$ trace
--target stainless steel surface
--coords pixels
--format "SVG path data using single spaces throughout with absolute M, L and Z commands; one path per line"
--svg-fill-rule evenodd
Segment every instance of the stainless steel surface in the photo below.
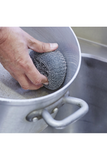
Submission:
M 81 66 L 80 71 L 74 82 L 72 84 L 69 89 L 70 93 L 70 96 L 74 96 L 85 100 L 89 105 L 89 111 L 85 116 L 75 123 L 74 124 L 70 124 L 66 129 L 61 130 L 57 130 L 50 127 L 44 130 L 44 133 L 48 132 L 49 133 L 107 133 L 107 59 L 96 56 L 86 54 L 82 54 L 82 62 Z M 75 107 L 65 106 L 65 105 L 60 108 L 58 113 L 55 119 L 58 120 L 60 120 L 72 113 L 76 110 Z
M 102 57 L 107 58 L 107 27 L 72 27 L 72 28 L 76 35 L 79 41 L 80 47 L 81 47 L 81 51 L 82 53 L 86 53 Z
M 107 27 L 72 27 L 73 30 L 78 38 L 81 38 L 85 40 L 88 40 L 92 42 L 100 44 L 104 46 L 104 45 L 107 46 Z
M 104 46 L 107 46 L 107 27 L 72 27 L 73 30 L 78 38 L 82 38 L 82 39 L 91 41 L 92 42 L 100 44 Z
M 77 123 L 77 122 L 74 124 L 61 131 L 54 130 L 50 127 L 46 127 L 48 128 L 43 132 L 52 133 L 56 132 L 65 133 L 70 133 L 77 132 L 75 133 L 83 132 L 81 133 L 87 132 L 92 133 L 96 132 L 97 133 L 101 132 L 102 133 L 107 133 L 106 126 L 107 126 L 106 121 L 106 116 L 107 112 L 106 107 L 106 100 L 107 94 L 106 96 L 107 91 L 106 86 L 106 76 L 102 77 L 103 69 L 104 65 L 100 66 L 100 64 L 98 64 L 99 68 L 99 72 L 98 69 L 96 74 L 94 70 L 94 69 L 84 64 L 83 59 L 81 69 L 79 75 L 78 74 L 79 78 L 77 81 L 78 76 L 75 81 L 79 83 L 77 83 L 73 82 L 69 89 L 72 96 L 75 96 L 84 98 L 84 100 L 91 99 L 87 101 L 89 104 L 89 111 L 87 115 Z M 72 27 L 72 28 L 76 35 L 78 39 L 81 49 L 82 53 L 85 53 L 85 57 L 87 57 L 88 62 L 88 57 L 92 57 L 95 59 L 101 60 L 105 63 L 107 61 L 107 27 Z M 74 110 L 76 109 L 69 107 L 71 106 L 67 105 L 60 109 L 61 112 L 58 113 L 57 118 L 61 119 L 67 116 L 73 112 L 72 110 L 76 111 Z M 89 75 L 93 76 L 93 82 L 92 79 L 89 83 L 90 78 L 89 77 L 88 79 Z M 101 83 L 103 86 L 103 82 L 105 84 L 105 88 L 104 85 L 102 89 L 101 88 Z M 106 68 L 104 70 L 104 74 L 106 75 Z M 98 85 L 96 88 L 95 83 L 99 84 L 99 88 Z M 94 79 L 94 78 L 96 75 L 96 83 Z M 90 63 L 92 59 L 89 59 Z M 87 74 L 87 70 L 88 72 L 90 74 Z M 106 65 L 104 66 L 107 67 Z M 82 70 L 83 67 L 83 72 Z M 85 76 L 87 75 L 88 77 Z
M 67 117 L 62 120 L 59 121 L 58 119 L 58 121 L 52 118 L 52 117 L 48 111 L 46 110 L 48 109 L 44 109 L 42 112 L 42 116 L 46 123 L 50 126 L 57 129 L 62 129 L 69 125 L 70 124 L 75 122 L 81 118 L 88 112 L 89 108 L 86 102 L 80 99 L 72 97 L 66 97 L 62 98 L 63 103 L 67 103 L 72 105 L 70 106 L 75 105 L 76 105 L 81 108 L 79 109 L 74 113 Z
M 1 65 L 0 67 L 0 88 L 1 86 L 0 93 L 0 104 L 7 105 L 28 105 L 32 104 L 35 105 L 35 103 L 39 105 L 36 105 L 37 109 L 43 108 L 49 105 L 60 98 L 61 97 L 62 97 L 67 90 L 69 86 L 75 78 L 78 73 L 80 67 L 81 59 L 80 47 L 78 42 L 72 30 L 68 27 L 27 27 L 22 29 L 26 30 L 25 31 L 32 35 L 33 35 L 33 37 L 39 40 L 46 42 L 57 42 L 59 45 L 58 50 L 64 55 L 67 62 L 67 73 L 65 81 L 63 85 L 60 89 L 55 92 L 52 92 L 48 90 L 42 88 L 41 90 L 35 91 L 27 91 L 23 90 L 18 84 L 9 74 Z M 42 104 L 40 103 L 42 100 Z
M 31 112 L 26 116 L 26 120 L 30 122 L 37 122 L 37 120 L 39 120 L 43 118 L 47 124 L 48 125 L 55 128 L 59 129 L 63 129 L 64 128 L 71 123 L 73 123 L 82 117 L 87 113 L 89 108 L 86 102 L 81 99 L 76 98 L 72 97 L 68 97 L 69 93 L 68 91 L 65 95 L 56 102 L 47 107 L 45 108 L 47 109 L 39 110 L 35 110 Z M 79 109 L 74 113 L 68 117 L 59 122 L 53 119 L 54 118 L 50 115 L 53 113 L 56 113 L 53 115 L 56 115 L 60 107 L 64 104 L 67 103 L 68 103 L 72 105 L 76 105 L 81 108 Z M 58 106 L 57 107 L 57 108 L 54 107 Z
M 49 92 L 48 90 L 44 89 L 43 88 L 37 91 L 31 91 L 27 90 L 27 91 L 23 90 L 18 84 L 2 66 L 0 64 L 0 132 L 40 132 L 47 126 L 45 122 L 41 119 L 35 122 L 29 122 L 26 118 L 26 116 L 30 113 L 34 111 L 38 111 L 36 112 L 39 113 L 45 108 L 53 105 L 53 103 L 57 103 L 64 95 L 73 81 L 76 77 L 78 73 L 80 67 L 81 59 L 80 47 L 77 39 L 73 31 L 68 27 L 25 27 L 23 29 L 37 39 L 46 42 L 55 42 L 59 44 L 58 50 L 62 52 L 66 59 L 67 65 L 67 73 L 65 81 L 62 87 L 58 90 L 54 92 Z M 54 112 L 52 115 L 55 116 Z

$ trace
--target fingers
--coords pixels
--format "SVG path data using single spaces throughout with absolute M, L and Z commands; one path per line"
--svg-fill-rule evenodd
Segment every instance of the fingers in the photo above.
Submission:
M 28 58 L 27 61 L 23 61 L 25 60 L 19 62 L 18 65 L 19 67 L 20 65 L 19 70 L 17 66 L 15 69 L 15 65 L 13 70 L 11 67 L 10 74 L 18 81 L 22 88 L 27 90 L 28 89 L 32 90 L 36 90 L 42 87 L 44 83 L 45 84 L 48 83 L 48 79 L 43 75 L 39 73 L 39 72 L 35 67 L 33 64 L 32 60 L 30 58 L 28 54 Z
M 26 75 L 30 80 L 34 85 L 35 83 L 35 85 L 48 83 L 48 81 L 47 77 L 46 77 L 39 72 L 34 65 L 31 59 L 30 58 L 29 56 L 30 61 L 29 59 L 29 67 L 27 67 L 25 68 L 26 74 Z
M 4 67 L 4 68 L 8 70 L 13 77 L 18 81 L 22 88 L 27 89 L 34 90 L 38 89 L 44 85 L 42 84 L 48 83 L 48 82 L 47 78 L 43 75 L 39 73 L 39 72 L 34 65 L 28 53 L 28 48 L 30 48 L 35 51 L 42 53 L 43 52 L 47 52 L 52 51 L 58 48 L 58 44 L 56 43 L 47 43 L 41 42 L 37 40 L 19 28 L 10 28 L 4 33 L 7 34 L 7 38 L 8 37 L 5 42 L 0 45 L 0 61 Z
M 44 86 L 42 85 L 44 84 L 40 84 L 34 85 L 29 79 L 28 77 L 27 79 L 27 76 L 23 74 L 19 75 L 18 74 L 14 75 L 15 74 L 11 74 L 13 78 L 14 77 L 15 78 L 23 89 L 28 90 L 28 89 L 31 90 L 36 90 Z
M 33 45 L 30 46 L 30 50 L 31 49 L 38 52 L 42 53 L 43 52 L 49 52 L 57 49 L 58 48 L 58 44 L 56 43 L 49 43 L 39 42 L 35 42 L 31 44 Z
M 28 43 L 28 47 L 33 50 L 41 53 L 46 52 L 48 52 L 56 50 L 58 48 L 58 44 L 56 43 L 45 43 L 37 40 L 29 35 L 27 35 Z

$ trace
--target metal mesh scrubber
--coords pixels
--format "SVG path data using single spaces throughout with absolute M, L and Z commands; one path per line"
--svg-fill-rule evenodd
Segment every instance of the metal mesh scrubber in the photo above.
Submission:
M 44 87 L 49 89 L 51 90 L 55 90 L 59 88 L 62 84 L 64 81 L 66 73 L 66 63 L 65 59 L 63 55 L 60 51 L 56 51 L 43 53 L 38 53 L 34 51 L 31 51 L 30 54 L 30 56 L 34 64 L 40 73 L 46 76 L 48 79 L 49 84 L 48 85 L 44 85 Z

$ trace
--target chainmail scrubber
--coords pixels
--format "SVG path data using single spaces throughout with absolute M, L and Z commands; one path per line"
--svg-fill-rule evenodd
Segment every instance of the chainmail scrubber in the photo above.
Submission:
M 60 51 L 56 51 L 43 53 L 38 53 L 34 51 L 31 51 L 30 54 L 30 56 L 35 66 L 41 74 L 45 75 L 48 79 L 49 84 L 48 85 L 44 85 L 44 87 L 49 89 L 51 90 L 55 90 L 59 88 L 63 84 L 66 74 L 66 63 L 65 59 L 63 55 Z

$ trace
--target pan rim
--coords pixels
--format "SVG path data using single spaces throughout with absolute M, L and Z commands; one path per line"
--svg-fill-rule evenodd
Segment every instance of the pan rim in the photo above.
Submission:
M 21 104 L 23 105 L 25 103 L 26 104 L 30 102 L 30 103 L 39 101 L 55 96 L 56 94 L 60 94 L 62 91 L 67 89 L 72 82 L 73 82 L 77 75 L 79 71 L 81 64 L 81 50 L 79 42 L 72 28 L 70 27 L 68 27 L 71 31 L 72 32 L 77 44 L 78 48 L 79 56 L 79 60 L 77 69 L 74 75 L 70 81 L 64 86 L 58 90 L 52 93 L 51 93 L 48 95 L 36 98 L 24 99 L 16 99 L 4 98 L 0 98 L 0 102 L 1 104 L 6 103 L 10 104 L 11 106 L 13 102 L 14 105 L 14 103 L 18 105 Z

